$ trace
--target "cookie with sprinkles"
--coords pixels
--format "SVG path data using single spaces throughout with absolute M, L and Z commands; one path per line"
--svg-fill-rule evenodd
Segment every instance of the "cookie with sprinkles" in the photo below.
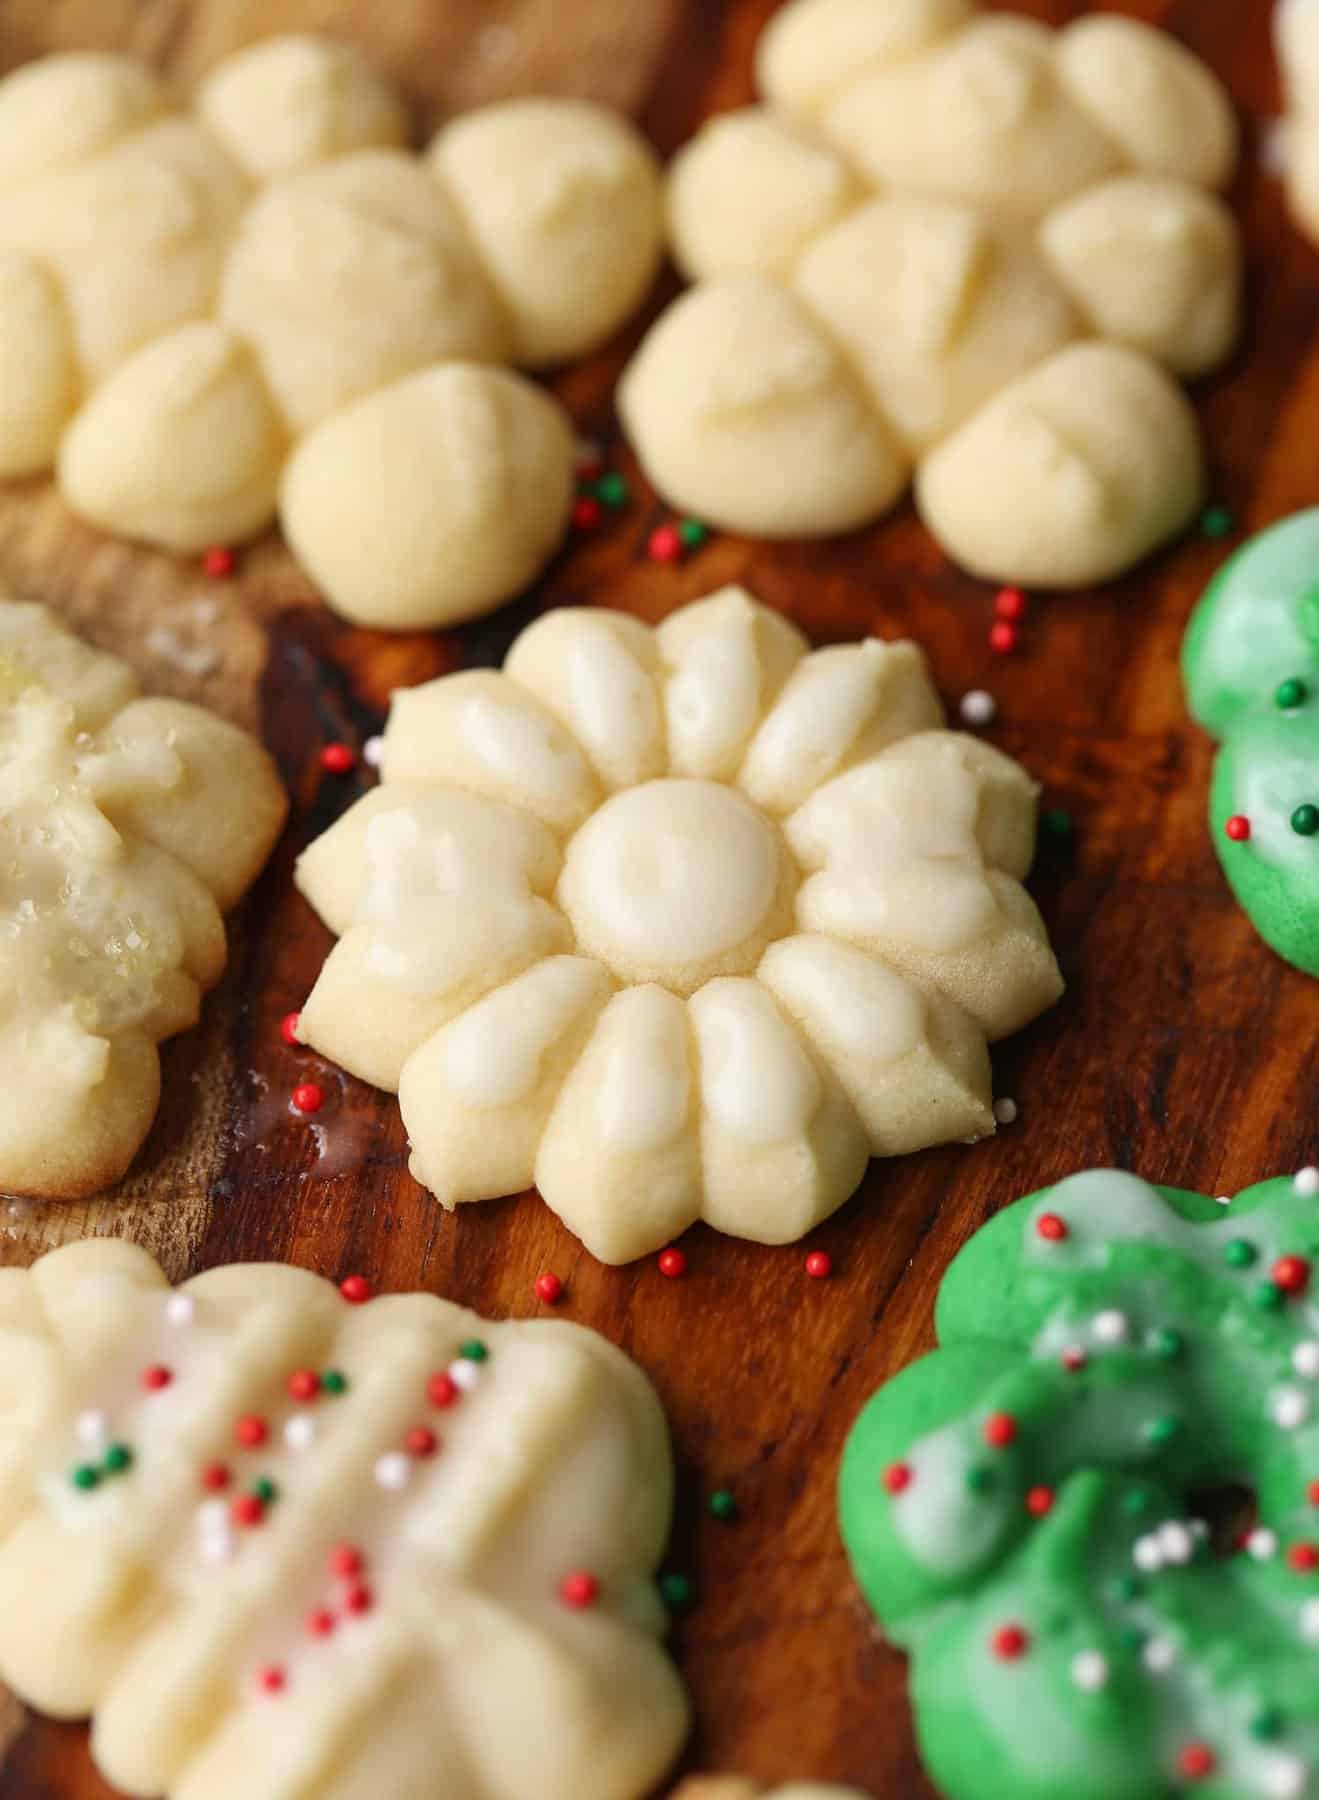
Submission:
M 1319 507 L 1290 517 L 1251 539 L 1220 569 L 1192 617 L 1183 646 L 1183 668 L 1190 712 L 1219 742 L 1208 809 L 1215 848 L 1232 889 L 1260 935 L 1289 963 L 1319 976 Z
M 943 1281 L 935 1315 L 941 1347 L 893 1379 L 864 1409 L 847 1444 L 839 1486 L 842 1529 L 858 1580 L 889 1637 L 912 1655 L 912 1701 L 925 1764 L 948 1800 L 1143 1800 L 1194 1793 L 1226 1800 L 1298 1800 L 1319 1790 L 1319 1304 L 1319 1222 L 1312 1171 L 1251 1186 L 1228 1205 L 1112 1171 L 1089 1171 L 1001 1212 L 959 1255 Z M 1236 1501 L 1254 1529 L 1220 1542 Z
M 10 1376 L 0 1437 L 0 1675 L 26 1703 L 64 1719 L 94 1714 L 93 1757 L 114 1788 L 182 1800 L 420 1799 L 441 1792 L 481 1800 L 531 1793 L 549 1800 L 639 1800 L 663 1774 L 687 1730 L 684 1693 L 659 1643 L 665 1616 L 652 1578 L 670 1523 L 671 1465 L 663 1414 L 644 1375 L 598 1335 L 563 1321 L 490 1324 L 431 1294 L 375 1298 L 361 1276 L 335 1285 L 296 1268 L 249 1264 L 213 1269 L 174 1292 L 147 1253 L 110 1239 L 55 1250 L 26 1271 L 0 1271 L 0 1352 Z

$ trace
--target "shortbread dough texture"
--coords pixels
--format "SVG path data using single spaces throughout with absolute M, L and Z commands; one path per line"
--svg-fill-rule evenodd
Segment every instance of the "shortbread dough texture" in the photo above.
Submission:
M 222 912 L 235 904 L 257 876 L 286 820 L 287 800 L 272 761 L 253 737 L 202 708 L 171 699 L 143 697 L 128 666 L 67 633 L 44 608 L 0 598 L 0 1070 L 0 1191 L 67 1200 L 96 1192 L 121 1177 L 151 1128 L 161 1090 L 157 1043 L 197 1023 L 202 994 L 219 979 L 227 956 Z
M 624 375 L 619 406 L 647 474 L 671 503 L 730 528 L 768 536 L 825 535 L 869 524 L 899 499 L 915 466 L 916 502 L 933 535 L 958 563 L 985 578 L 1050 587 L 1084 586 L 1123 572 L 1183 527 L 1203 497 L 1204 468 L 1198 425 L 1175 377 L 1199 375 L 1221 363 L 1238 334 L 1242 257 L 1236 222 L 1214 192 L 1230 178 L 1238 151 L 1234 114 L 1215 76 L 1170 37 L 1130 19 L 1088 15 L 1059 32 L 1015 15 L 981 15 L 964 0 L 795 0 L 775 14 L 760 41 L 756 68 L 765 103 L 715 116 L 672 163 L 667 221 L 675 257 L 695 286 L 659 317 Z
M 1274 33 L 1285 97 L 1284 136 L 1286 177 L 1290 207 L 1298 226 L 1319 244 L 1319 0 L 1280 0 L 1274 15 Z
M 654 157 L 628 122 L 581 100 L 520 98 L 448 122 L 423 156 L 408 152 L 402 103 L 351 48 L 309 36 L 271 39 L 222 62 L 201 85 L 192 114 L 174 110 L 145 66 L 113 55 L 52 56 L 0 81 L 0 476 L 55 470 L 73 510 L 106 529 L 181 553 L 242 541 L 280 518 L 288 542 L 333 607 L 362 624 L 398 629 L 454 623 L 488 610 L 531 581 L 560 543 L 573 499 L 574 432 L 550 393 L 503 365 L 541 368 L 585 355 L 618 328 L 649 286 L 662 250 L 661 190 Z
M 672 1800 L 868 1800 L 867 1796 L 857 1789 L 824 1783 L 808 1782 L 795 1782 L 772 1789 L 763 1789 L 753 1782 L 739 1777 L 725 1776 L 699 1776 L 688 1779 L 675 1793 Z
M 491 1323 L 427 1293 L 369 1299 L 303 1271 L 273 1264 L 218 1267 L 172 1291 L 154 1260 L 129 1244 L 96 1239 L 0 1274 L 0 1347 L 9 1376 L 0 1516 L 0 1674 L 23 1701 L 63 1719 L 93 1715 L 92 1753 L 108 1783 L 127 1794 L 185 1800 L 436 1800 L 510 1800 L 642 1800 L 669 1764 L 686 1732 L 686 1699 L 659 1642 L 665 1617 L 651 1577 L 670 1525 L 671 1464 L 663 1413 L 644 1375 L 598 1334 L 565 1322 Z
M 566 608 L 547 613 L 516 639 L 502 672 L 464 671 L 394 695 L 383 743 L 382 782 L 309 847 L 297 864 L 297 884 L 339 939 L 299 1016 L 303 1040 L 363 1078 L 399 1093 L 416 1176 L 448 1207 L 536 1187 L 600 1260 L 619 1264 L 653 1250 L 701 1217 L 720 1230 L 768 1244 L 795 1241 L 851 1195 L 869 1159 L 993 1132 L 987 1041 L 1017 1029 L 1058 997 L 1062 985 L 1041 919 L 1021 884 L 1033 856 L 1037 787 L 1014 761 L 969 735 L 947 731 L 918 646 L 873 640 L 816 650 L 781 616 L 732 587 L 675 613 L 656 631 L 616 611 Z

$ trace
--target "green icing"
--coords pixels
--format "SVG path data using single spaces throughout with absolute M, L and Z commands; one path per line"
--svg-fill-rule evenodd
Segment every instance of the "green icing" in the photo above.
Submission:
M 1222 742 L 1211 788 L 1210 817 L 1216 850 L 1232 889 L 1260 934 L 1283 957 L 1309 973 L 1319 975 L 1319 834 L 1306 829 L 1312 807 L 1319 806 L 1319 507 L 1298 514 L 1252 539 L 1225 564 L 1205 593 L 1190 622 L 1183 647 L 1183 669 L 1190 710 Z M 1233 816 L 1249 820 L 1249 837 L 1229 839 L 1224 826 Z
M 1319 1540 L 1319 1511 L 1308 1490 L 1319 1477 L 1319 1205 L 1303 1183 L 1275 1179 L 1247 1190 L 1228 1206 L 1108 1170 L 1079 1176 L 1007 1208 L 969 1243 L 945 1275 L 935 1315 L 941 1346 L 875 1395 L 851 1432 L 839 1481 L 842 1531 L 860 1584 L 889 1636 L 912 1654 L 912 1698 L 924 1759 L 949 1800 L 1161 1800 L 1187 1793 L 1213 1800 L 1299 1800 L 1319 1794 L 1319 1571 L 1303 1566 Z M 1249 1553 L 1218 1554 L 1192 1497 L 1243 1485 L 1257 1496 L 1259 1525 Z M 1061 1218 L 1066 1236 L 1041 1234 L 1042 1215 Z M 1284 1255 L 1315 1264 L 1313 1293 L 1304 1268 L 1281 1265 Z M 1266 1282 L 1281 1302 L 1265 1309 L 1255 1295 Z M 967 1479 L 988 1466 L 990 1483 Z

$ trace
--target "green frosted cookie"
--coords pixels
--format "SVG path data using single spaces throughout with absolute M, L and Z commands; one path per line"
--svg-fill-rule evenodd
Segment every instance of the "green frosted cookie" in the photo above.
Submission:
M 1283 957 L 1312 974 L 1319 974 L 1319 507 L 1298 514 L 1252 539 L 1225 564 L 1205 593 L 1190 622 L 1183 647 L 1183 668 L 1191 714 L 1223 742 L 1216 761 L 1210 801 L 1211 824 L 1219 857 L 1232 888 L 1260 934 Z
M 912 1654 L 912 1697 L 923 1759 L 949 1800 L 1252 1800 L 1312 1800 L 1319 1792 L 1319 1271 L 1319 1172 L 1250 1187 L 1229 1206 L 1108 1170 L 1079 1175 L 1006 1209 L 964 1248 L 944 1279 L 935 1313 L 941 1348 L 898 1375 L 863 1410 L 846 1447 L 839 1488 L 842 1530 L 859 1582 L 889 1636 Z M 1241 1544 L 1217 1545 L 1200 1510 L 1237 1486 L 1257 1497 L 1257 1522 Z

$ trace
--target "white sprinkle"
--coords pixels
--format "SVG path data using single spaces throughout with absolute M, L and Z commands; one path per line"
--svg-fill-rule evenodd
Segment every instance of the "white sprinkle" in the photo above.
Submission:
M 1295 1388 L 1288 1388 L 1279 1391 L 1274 1397 L 1272 1405 L 1272 1417 L 1275 1424 L 1286 1430 L 1295 1429 L 1305 1422 L 1310 1412 L 1309 1397 L 1302 1391 Z
M 1294 1371 L 1299 1375 L 1312 1379 L 1319 1377 L 1319 1340 L 1303 1340 L 1293 1348 L 1291 1360 Z
M 1299 1800 L 1305 1791 L 1308 1780 L 1309 1772 L 1305 1764 L 1297 1757 L 1284 1755 L 1273 1758 L 1262 1772 L 1263 1791 L 1269 1800 Z
M 1299 1170 L 1293 1178 L 1293 1187 L 1295 1192 L 1302 1197 L 1312 1197 L 1319 1196 L 1319 1166 L 1310 1165 Z
M 1004 1097 L 995 1101 L 993 1107 L 994 1117 L 999 1124 L 1006 1125 L 1014 1123 L 1018 1116 L 1018 1105 L 1012 1098 Z
M 1105 1656 L 1097 1650 L 1088 1650 L 1078 1653 L 1073 1659 L 1071 1665 L 1071 1675 L 1074 1685 L 1086 1692 L 1096 1691 L 1103 1688 L 1109 1680 L 1109 1665 Z
M 1129 1333 L 1129 1322 L 1125 1314 L 1116 1310 L 1105 1310 L 1095 1315 L 1092 1324 L 1092 1332 L 1095 1338 L 1102 1343 L 1117 1344 L 1125 1341 Z
M 307 1450 L 315 1440 L 316 1430 L 314 1419 L 306 1413 L 298 1413 L 289 1418 L 285 1424 L 283 1434 L 285 1443 L 288 1448 L 295 1451 Z
M 379 1457 L 374 1468 L 374 1477 L 378 1485 L 390 1491 L 400 1491 L 407 1486 L 411 1473 L 411 1463 L 409 1457 L 401 1452 L 392 1452 Z
M 97 1447 L 104 1442 L 108 1429 L 108 1421 L 106 1413 L 100 1410 L 88 1410 L 79 1414 L 75 1422 L 75 1433 L 78 1443 L 88 1447 Z
M 1222 1206 L 1228 1206 L 1231 1202 L 1232 1196 L 1228 1195 L 1220 1195 L 1216 1197 L 1216 1203 Z
M 1256 1528 L 1249 1533 L 1246 1539 L 1245 1547 L 1249 1555 L 1256 1560 L 1267 1560 L 1276 1554 L 1278 1545 L 1276 1534 L 1271 1530 L 1264 1528 Z
M 1182 1522 L 1170 1521 L 1159 1527 L 1158 1540 L 1163 1557 L 1172 1564 L 1185 1564 L 1192 1560 L 1195 1550 L 1195 1539 L 1190 1529 Z
M 373 768 L 379 768 L 383 760 L 384 744 L 384 739 L 382 735 L 375 735 L 370 737 L 365 741 L 362 752 L 363 760 L 367 765 Z
M 991 724 L 997 716 L 997 705 L 992 695 L 984 690 L 977 689 L 969 691 L 963 695 L 959 703 L 959 713 L 965 723 L 975 726 L 983 726 Z
M 1142 1659 L 1146 1668 L 1155 1673 L 1162 1673 L 1171 1668 L 1176 1659 L 1175 1647 L 1169 1639 L 1156 1637 L 1150 1639 L 1143 1648 Z
M 1132 1548 L 1133 1560 L 1138 1568 L 1147 1573 L 1156 1573 L 1163 1567 L 1163 1553 L 1158 1535 L 1152 1534 L 1138 1538 Z
M 1319 1596 L 1306 1601 L 1301 1609 L 1299 1617 L 1301 1634 L 1309 1642 L 1319 1642 Z
M 471 1393 L 479 1383 L 480 1375 L 477 1365 L 469 1359 L 461 1358 L 448 1365 L 447 1374 L 452 1381 L 462 1392 Z
M 170 1295 L 165 1308 L 165 1316 L 170 1325 L 183 1326 L 193 1324 L 196 1314 L 196 1302 L 194 1296 L 180 1291 Z
M 216 1564 L 228 1561 L 234 1553 L 235 1543 L 232 1533 L 226 1531 L 203 1534 L 199 1544 L 199 1554 L 204 1562 Z

